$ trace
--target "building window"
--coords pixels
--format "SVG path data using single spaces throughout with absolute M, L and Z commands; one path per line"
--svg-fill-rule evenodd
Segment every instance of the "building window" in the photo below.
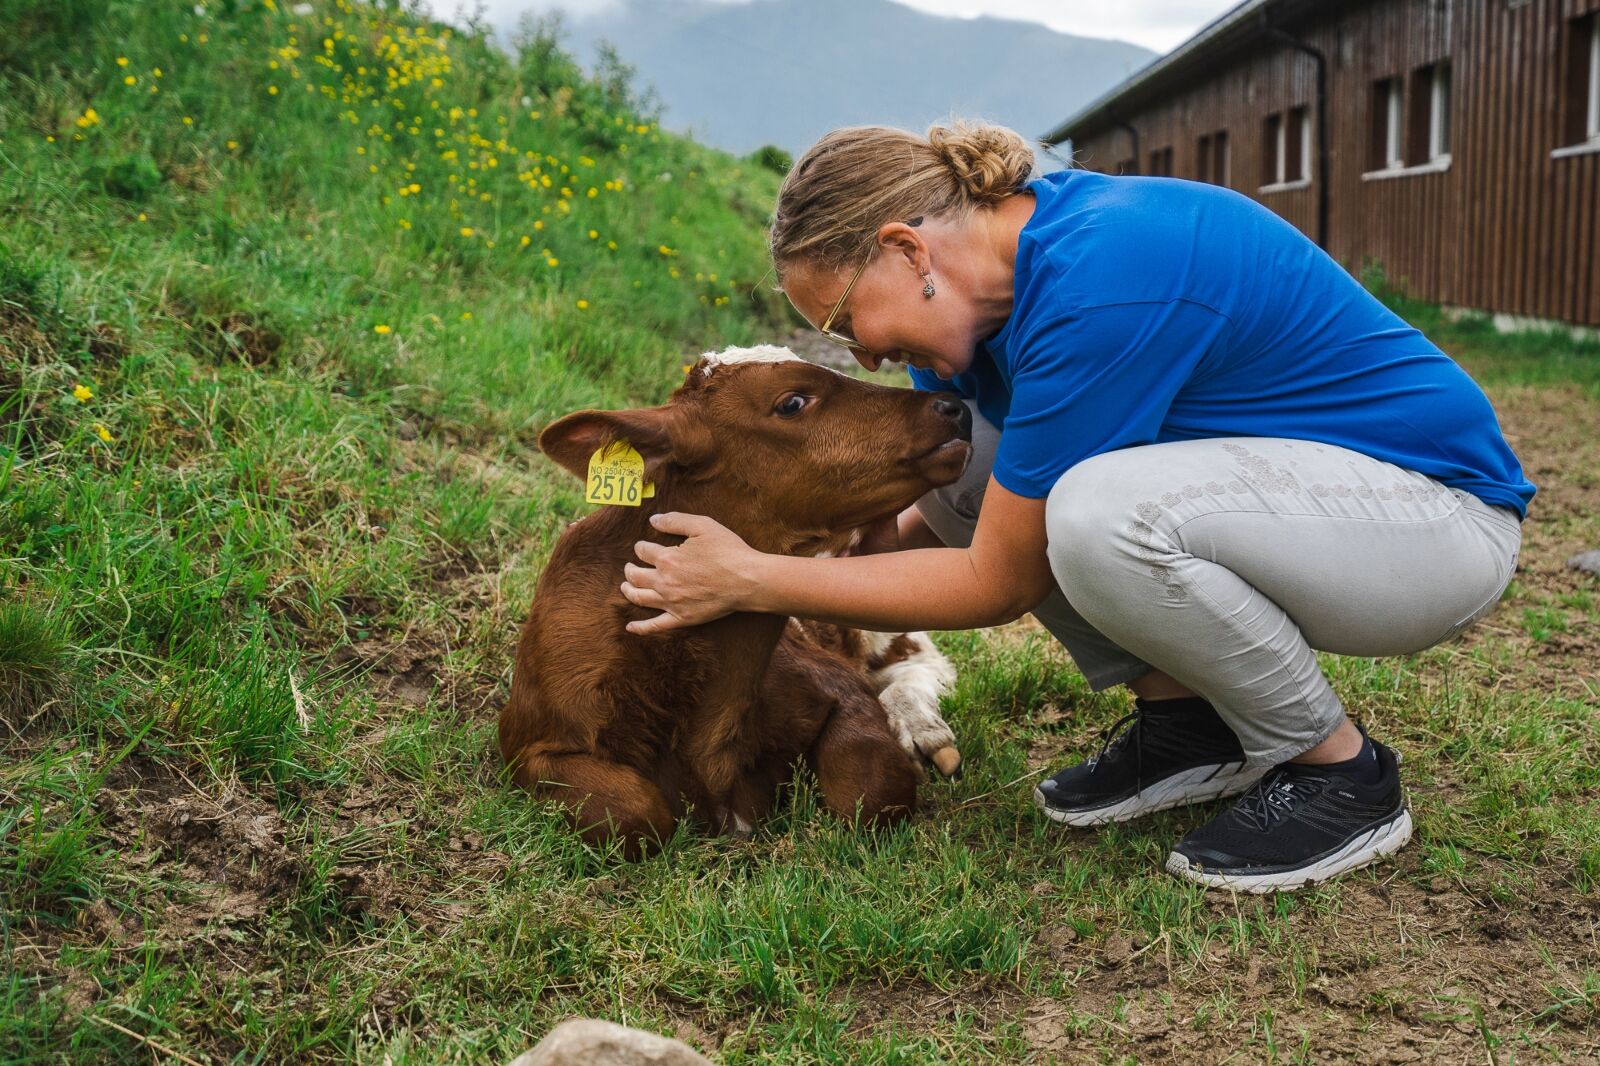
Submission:
M 1565 105 L 1565 142 L 1569 145 L 1581 145 L 1600 141 L 1600 13 L 1593 13 L 1569 23 L 1569 37 Z
M 1173 163 L 1174 153 L 1171 146 L 1153 150 L 1149 156 L 1149 165 L 1148 174 L 1156 176 L 1171 176 L 1173 172 Z
M 1197 153 L 1196 174 L 1197 180 L 1223 186 L 1227 186 L 1228 170 L 1228 135 L 1226 131 L 1217 131 L 1210 134 L 1202 135 L 1197 141 Z
M 1600 14 L 1590 16 L 1589 90 L 1588 94 L 1586 131 L 1590 140 L 1600 138 Z
M 1262 157 L 1263 166 L 1261 184 L 1266 186 L 1282 183 L 1286 159 L 1286 133 L 1282 113 L 1274 113 L 1265 118 Z
M 1408 127 L 1409 134 L 1405 156 L 1416 163 L 1431 162 L 1447 163 L 1450 152 L 1450 66 L 1445 60 L 1419 69 L 1412 74 L 1411 111 Z
M 1229 184 L 1230 171 L 1229 148 L 1229 134 L 1224 130 L 1213 134 L 1211 140 L 1211 172 L 1209 180 L 1216 185 L 1225 186 Z
M 1309 164 L 1311 133 L 1308 108 L 1299 106 L 1282 113 L 1271 114 L 1264 120 L 1262 187 L 1269 188 L 1308 181 L 1310 177 Z
M 1430 114 L 1429 159 L 1438 159 L 1450 156 L 1452 151 L 1451 132 L 1451 113 L 1452 93 L 1451 68 L 1448 62 L 1441 62 L 1435 66 L 1431 87 L 1432 104 Z
M 1369 170 L 1395 169 L 1404 166 L 1401 141 L 1403 92 L 1401 78 L 1389 78 L 1374 82 L 1372 100 L 1372 131 L 1369 153 Z
M 1310 181 L 1311 128 L 1308 107 L 1302 106 L 1290 109 L 1285 137 L 1285 166 L 1281 181 Z

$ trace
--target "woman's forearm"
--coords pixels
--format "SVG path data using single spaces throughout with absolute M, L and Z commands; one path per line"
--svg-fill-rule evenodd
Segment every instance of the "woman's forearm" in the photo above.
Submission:
M 752 591 L 743 605 L 745 610 L 791 615 L 876 631 L 955 630 L 999 625 L 1020 616 L 1027 608 L 1016 605 L 1010 591 L 980 577 L 969 550 L 940 547 L 908 550 L 868 556 L 831 559 L 800 558 L 774 555 L 760 555 Z
M 897 528 L 900 550 L 907 550 L 944 547 L 943 543 L 927 524 L 917 507 L 910 507 L 898 515 Z

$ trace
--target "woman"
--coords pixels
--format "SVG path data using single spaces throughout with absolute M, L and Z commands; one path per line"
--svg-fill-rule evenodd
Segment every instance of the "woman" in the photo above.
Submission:
M 964 479 L 903 513 L 877 553 L 827 560 L 764 556 L 703 516 L 660 514 L 656 528 L 688 539 L 676 548 L 641 543 L 622 590 L 633 603 L 663 612 L 628 628 L 646 634 L 742 611 L 776 612 L 885 631 L 996 626 L 1031 611 L 1062 641 L 1094 689 L 1125 683 L 1137 697 L 1125 730 L 1093 756 L 1042 781 L 1033 797 L 1045 815 L 1069 825 L 1094 825 L 1239 792 L 1240 800 L 1177 843 L 1166 868 L 1203 884 L 1255 891 L 1295 888 L 1355 868 L 1401 848 L 1412 833 L 1393 752 L 1347 719 L 1312 650 L 1366 656 L 1410 653 L 1449 638 L 1492 608 L 1511 577 L 1532 492 L 1483 392 L 1449 358 L 1387 309 L 1294 228 L 1244 196 L 1202 183 L 1067 171 L 1032 180 L 1033 154 L 1023 138 L 1001 127 L 958 125 L 921 136 L 886 128 L 839 129 L 795 163 L 780 191 L 769 242 L 780 285 L 799 313 L 874 371 L 886 361 L 908 363 L 918 388 L 956 392 L 975 408 L 974 459 Z

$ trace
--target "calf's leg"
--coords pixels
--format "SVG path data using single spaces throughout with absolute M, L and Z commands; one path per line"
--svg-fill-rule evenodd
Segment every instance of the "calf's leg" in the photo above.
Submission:
M 914 811 L 919 771 L 907 758 L 889 728 L 882 706 L 868 692 L 843 694 L 806 757 L 817 779 L 824 805 L 838 816 L 874 827 L 890 826 L 904 820 Z
M 676 819 L 659 787 L 632 768 L 587 754 L 556 754 L 523 749 L 514 777 L 518 785 L 539 796 L 560 804 L 584 840 L 597 847 L 620 839 L 624 856 L 632 862 L 651 851 L 672 834 Z

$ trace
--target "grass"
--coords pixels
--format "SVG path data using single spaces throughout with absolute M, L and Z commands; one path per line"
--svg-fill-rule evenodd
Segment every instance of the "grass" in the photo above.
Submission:
M 1510 635 L 1399 660 L 1327 660 L 1346 703 L 1405 751 L 1420 835 L 1399 863 L 1294 897 L 1243 900 L 1208 894 L 1159 872 L 1167 847 L 1201 815 L 1182 811 L 1089 835 L 1041 826 L 1027 799 L 1033 778 L 1092 746 L 1123 698 L 1090 692 L 1059 651 L 1028 629 L 941 635 L 962 676 L 946 707 L 968 760 L 962 781 L 924 785 L 925 814 L 907 827 L 869 838 L 820 815 L 807 783 L 752 843 L 680 835 L 662 856 L 631 866 L 584 848 L 555 816 L 503 784 L 492 738 L 519 623 L 555 534 L 584 509 L 577 485 L 536 454 L 536 430 L 567 410 L 659 401 L 697 350 L 782 336 L 791 323 L 766 285 L 762 232 L 777 174 L 662 133 L 621 75 L 585 79 L 542 31 L 505 56 L 480 34 L 365 3 L 140 5 L 104 0 L 0 0 L 0 85 L 0 1063 L 146 1059 L 158 1046 L 207 1061 L 504 1062 L 573 1012 L 676 1032 L 729 1063 L 1123 1060 L 1234 1049 L 1246 1061 L 1359 1055 L 1414 1030 L 1463 1057 L 1555 1058 L 1593 1042 L 1599 982 L 1585 923 L 1600 876 L 1593 699 L 1537 680 L 1503 683 L 1530 655 L 1518 639 L 1553 647 L 1595 621 L 1593 589 L 1530 577 L 1509 595 Z M 1597 392 L 1593 348 L 1553 338 L 1514 340 L 1408 302 L 1401 308 L 1498 388 Z M 1595 517 L 1578 510 L 1559 528 L 1595 540 Z M 1600 464 L 1577 458 L 1569 479 L 1600 478 Z

